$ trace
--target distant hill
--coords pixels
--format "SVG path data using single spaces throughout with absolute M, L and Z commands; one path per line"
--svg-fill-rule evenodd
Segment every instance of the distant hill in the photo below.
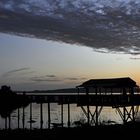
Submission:
M 78 93 L 78 89 L 74 88 L 65 88 L 67 89 L 62 89 L 48 90 L 38 90 L 30 91 L 27 93 Z M 111 91 L 112 93 L 111 89 L 106 89 L 106 91 L 103 89 L 101 89 L 103 93 L 104 92 L 111 93 Z M 84 88 L 80 88 L 79 91 L 79 93 L 86 93 L 86 92 Z M 89 93 L 95 93 L 96 92 L 94 88 L 93 88 L 89 90 Z M 113 92 L 120 93 L 120 89 L 114 89 L 114 91 Z M 99 89 L 98 92 L 99 93 L 100 93 Z
M 79 91 L 75 88 L 65 88 L 67 89 L 62 89 L 48 90 L 38 90 L 30 91 L 31 94 L 31 92 L 34 93 L 76 93 Z M 80 90 L 81 94 L 82 93 L 86 91 L 83 89 Z
M 47 90 L 37 90 L 29 91 L 25 91 L 27 93 L 78 93 L 78 90 L 75 88 L 66 88 L 64 89 Z M 100 93 L 100 90 L 103 92 L 101 93 L 113 93 L 111 92 L 116 93 L 122 93 L 122 91 L 118 88 L 113 89 L 113 90 L 109 88 L 107 89 L 102 88 L 100 89 L 99 88 L 97 92 Z M 79 91 L 81 93 L 86 93 L 85 89 L 84 88 L 80 88 Z M 89 90 L 89 93 L 95 93 L 96 92 L 94 88 L 93 88 Z M 140 89 L 135 89 L 134 92 L 139 93 L 140 93 Z M 18 93 L 23 93 L 24 91 L 18 91 Z M 127 89 L 128 94 L 129 93 L 129 89 Z

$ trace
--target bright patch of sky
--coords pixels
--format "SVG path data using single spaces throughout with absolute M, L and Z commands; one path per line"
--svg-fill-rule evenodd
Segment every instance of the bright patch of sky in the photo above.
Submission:
M 100 53 L 95 51 L 91 48 L 86 47 L 78 45 L 72 45 L 60 42 L 57 42 L 39 39 L 22 37 L 0 33 L 0 85 L 6 84 L 11 86 L 13 89 L 20 90 L 48 89 L 67 88 L 75 87 L 85 81 L 94 78 L 105 78 L 126 77 L 130 77 L 134 80 L 140 85 L 140 73 L 139 56 L 135 56 L 126 54 L 113 53 Z

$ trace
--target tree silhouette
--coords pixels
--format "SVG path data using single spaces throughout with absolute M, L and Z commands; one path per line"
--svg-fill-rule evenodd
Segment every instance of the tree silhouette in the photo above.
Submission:
M 12 111 L 23 106 L 27 106 L 29 103 L 30 102 L 27 96 L 26 95 L 22 96 L 24 95 L 19 95 L 12 91 L 10 86 L 4 85 L 2 87 L 1 85 L 0 94 L 0 115 L 3 117 L 7 117 L 11 112 L 12 114 Z

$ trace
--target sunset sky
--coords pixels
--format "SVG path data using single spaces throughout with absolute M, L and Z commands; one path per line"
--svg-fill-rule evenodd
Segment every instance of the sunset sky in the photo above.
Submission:
M 37 1 L 30 0 L 27 2 L 22 1 L 18 2 L 14 0 L 7 0 L 7 2 L 2 0 L 0 3 L 0 75 L 0 85 L 9 85 L 12 89 L 17 90 L 55 89 L 62 88 L 69 88 L 74 87 L 89 79 L 106 78 L 129 77 L 136 81 L 139 86 L 140 84 L 140 44 L 139 40 L 140 36 L 139 18 L 140 10 L 140 2 L 138 1 L 132 2 L 132 0 L 114 0 L 114 2 L 110 0 L 99 1 L 93 0 L 89 0 L 85 3 L 83 0 L 71 1 L 66 0 L 66 3 L 62 0 L 58 3 L 57 0 L 54 3 L 49 0 L 40 0 L 40 7 L 37 5 Z M 49 7 L 46 11 L 44 10 L 47 6 Z M 36 7 L 36 14 L 34 10 Z M 87 9 L 84 12 L 83 9 Z
M 140 60 L 134 59 L 133 55 L 125 54 L 117 54 L 95 52 L 92 48 L 84 47 L 86 46 L 73 45 L 57 42 L 31 38 L 20 37 L 12 35 L 2 34 L 1 32 L 0 37 L 0 85 L 6 84 L 11 86 L 12 88 L 20 90 L 44 89 L 48 89 L 65 88 L 74 87 L 79 84 L 80 84 L 86 80 L 93 78 L 103 78 L 126 77 L 130 77 L 135 80 L 140 84 L 140 64 L 139 66 Z

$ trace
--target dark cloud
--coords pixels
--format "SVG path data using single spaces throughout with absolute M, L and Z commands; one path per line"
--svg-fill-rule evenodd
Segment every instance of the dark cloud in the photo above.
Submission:
M 80 80 L 77 78 L 72 78 L 68 77 L 70 78 L 66 78 L 64 79 L 75 81 L 76 80 Z
M 53 75 L 46 75 L 46 77 L 50 77 L 53 78 L 57 76 Z
M 57 82 L 62 80 L 54 79 L 45 79 L 41 78 L 43 79 L 39 78 L 31 78 L 32 81 L 37 82 Z
M 65 77 L 67 78 L 62 77 L 58 77 L 54 75 L 47 75 L 45 76 L 35 76 L 30 79 L 31 81 L 38 82 L 54 82 L 61 81 L 65 82 L 68 81 L 77 81 L 84 80 L 87 78 L 83 78 L 71 77 Z
M 11 70 L 3 74 L 2 77 L 12 76 L 10 75 L 21 72 L 24 72 L 31 69 L 27 67 L 26 67 L 24 68 L 23 68 Z
M 36 82 L 53 82 L 62 81 L 59 79 L 55 77 L 57 76 L 53 75 L 47 75 L 45 76 L 36 76 L 31 78 L 30 80 Z
M 131 60 L 140 60 L 140 58 L 134 57 L 130 57 Z
M 87 0 L 89 1 L 81 0 L 46 0 L 42 0 L 38 1 L 28 0 L 29 1 L 22 0 L 18 1 L 12 0 L 1 0 L 0 5 L 0 31 L 3 32 L 11 33 L 45 39 L 64 42 L 74 44 L 82 45 L 86 46 L 91 47 L 97 51 L 100 52 L 106 53 L 110 52 L 115 53 L 123 53 L 135 55 L 140 55 L 140 1 L 138 0 L 104 0 Z
M 82 78 L 72 77 L 68 77 L 64 79 L 72 81 L 78 81 L 87 79 L 88 78 L 80 77 Z

